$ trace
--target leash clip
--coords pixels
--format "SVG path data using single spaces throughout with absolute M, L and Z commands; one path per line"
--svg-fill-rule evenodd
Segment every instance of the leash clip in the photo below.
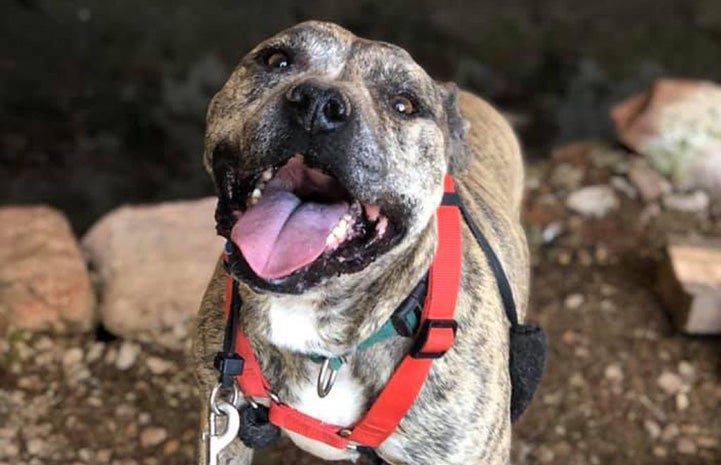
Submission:
M 221 391 L 226 391 L 219 382 L 211 392 L 209 400 L 209 427 L 208 431 L 203 433 L 203 437 L 206 441 L 207 459 L 208 465 L 218 465 L 219 455 L 238 435 L 240 428 L 240 418 L 238 407 L 240 400 L 240 392 L 237 384 L 233 383 L 231 395 L 229 401 L 222 399 L 218 397 Z M 225 429 L 219 433 L 219 429 L 220 417 L 226 417 L 225 424 Z

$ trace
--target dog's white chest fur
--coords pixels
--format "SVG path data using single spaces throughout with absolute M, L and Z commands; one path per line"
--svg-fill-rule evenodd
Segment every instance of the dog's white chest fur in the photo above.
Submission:
M 295 387 L 297 401 L 290 404 L 296 409 L 323 422 L 340 426 L 349 426 L 357 422 L 363 413 L 362 409 L 365 404 L 365 395 L 362 385 L 354 378 L 348 366 L 342 366 L 332 389 L 326 397 L 319 398 L 316 388 L 316 379 L 321 366 L 309 360 L 306 365 L 312 381 Z M 315 323 L 314 314 L 311 301 L 297 298 L 295 301 L 273 302 L 269 308 L 270 331 L 269 338 L 274 345 L 290 350 L 302 352 L 319 352 L 323 343 Z M 358 452 L 340 450 L 289 431 L 285 431 L 298 447 L 325 460 L 355 459 Z

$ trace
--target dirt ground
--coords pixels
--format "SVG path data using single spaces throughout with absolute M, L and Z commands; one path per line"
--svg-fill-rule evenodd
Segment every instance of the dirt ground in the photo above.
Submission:
M 622 195 L 619 209 L 602 219 L 589 219 L 569 213 L 562 204 L 564 193 L 552 180 L 559 156 L 529 165 L 525 218 L 533 255 L 533 283 L 529 319 L 542 324 L 549 334 L 550 350 L 545 378 L 533 404 L 515 426 L 513 454 L 515 464 L 721 464 L 720 367 L 721 341 L 717 338 L 690 338 L 676 334 L 652 289 L 655 270 L 667 232 L 721 234 L 721 215 L 718 206 L 701 215 L 660 212 Z M 195 387 L 183 353 L 116 339 L 102 334 L 67 337 L 19 334 L 0 342 L 0 464 L 55 464 L 170 465 L 193 463 L 198 410 Z M 618 152 L 611 151 L 611 165 L 573 150 L 560 157 L 583 171 L 583 184 L 604 183 L 619 165 Z M 286 444 L 257 455 L 256 463 L 269 465 L 321 463 Z M 553 222 L 561 235 L 544 242 L 541 235 Z

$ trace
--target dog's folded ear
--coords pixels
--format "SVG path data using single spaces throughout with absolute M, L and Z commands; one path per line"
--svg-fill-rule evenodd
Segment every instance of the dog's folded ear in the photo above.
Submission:
M 460 112 L 459 103 L 459 91 L 458 87 L 455 83 L 450 82 L 441 84 L 443 95 L 444 107 L 448 129 L 447 149 L 449 161 L 449 174 L 457 174 L 465 170 L 468 165 L 470 154 L 468 146 L 465 140 L 465 135 L 469 125 L 468 121 L 464 119 Z

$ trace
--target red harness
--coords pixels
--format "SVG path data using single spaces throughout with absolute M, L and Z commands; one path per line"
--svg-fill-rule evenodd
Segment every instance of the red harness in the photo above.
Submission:
M 340 449 L 358 446 L 376 448 L 393 433 L 418 396 L 427 378 L 434 359 L 440 357 L 453 346 L 456 328 L 454 317 L 461 274 L 462 245 L 461 238 L 461 218 L 458 206 L 442 205 L 437 209 L 438 248 L 429 272 L 428 293 L 422 310 L 420 326 L 412 352 L 405 356 L 381 393 L 362 419 L 352 426 L 331 425 L 303 413 L 282 402 L 269 394 L 272 390 L 261 369 L 250 342 L 242 329 L 238 327 L 235 350 L 244 360 L 243 372 L 235 378 L 245 397 L 268 400 L 269 404 L 269 421 L 279 427 Z M 227 280 L 225 318 L 229 318 L 233 289 L 233 279 L 229 276 Z M 455 192 L 452 177 L 446 176 L 444 190 L 446 194 Z

